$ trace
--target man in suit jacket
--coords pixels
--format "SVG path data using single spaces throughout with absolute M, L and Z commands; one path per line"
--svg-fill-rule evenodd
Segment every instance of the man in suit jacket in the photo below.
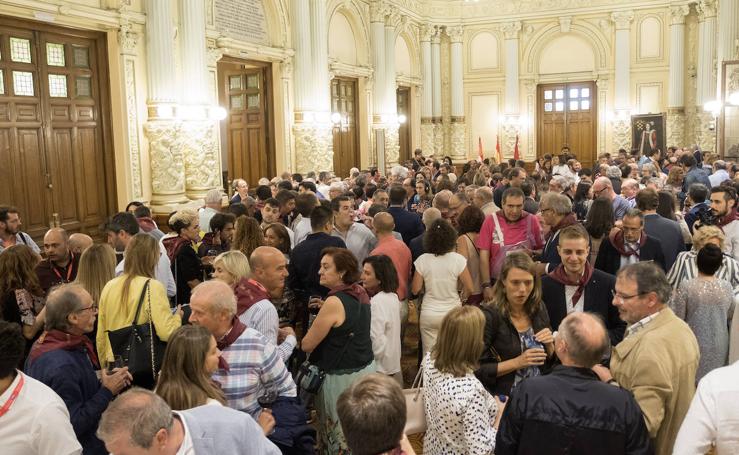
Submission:
M 104 441 L 107 450 L 112 453 L 132 453 L 155 447 L 160 455 L 175 455 L 181 453 L 232 455 L 241 454 L 249 454 L 260 455 L 269 454 L 280 455 L 280 450 L 265 437 L 263 428 L 254 421 L 249 414 L 220 406 L 202 406 L 188 410 L 174 412 L 164 400 L 153 392 L 144 389 L 136 388 L 123 394 L 111 404 L 103 414 L 97 433 L 98 437 Z M 267 431 L 275 424 L 273 419 L 265 425 Z M 269 417 L 268 413 L 264 413 L 266 423 Z
M 612 345 L 617 345 L 622 339 L 626 324 L 619 318 L 618 311 L 612 304 L 612 293 L 615 283 L 615 276 L 595 269 L 587 261 L 590 253 L 589 234 L 580 225 L 571 225 L 559 231 L 559 244 L 557 248 L 562 263 L 542 279 L 542 296 L 549 315 L 552 327 L 558 327 L 563 319 L 570 313 L 583 311 L 599 314 L 606 326 Z
M 644 231 L 644 216 L 638 209 L 630 209 L 623 218 L 621 229 L 614 231 L 608 236 L 603 238 L 594 266 L 595 268 L 607 273 L 613 275 L 623 266 L 642 261 L 654 261 L 665 271 L 665 261 L 661 246 L 659 241 L 647 235 Z
M 404 242 L 409 245 L 410 241 L 423 233 L 425 229 L 420 217 L 418 214 L 409 212 L 405 207 L 405 201 L 407 194 L 404 188 L 400 185 L 392 185 L 389 191 L 389 201 L 390 205 L 387 212 L 392 215 L 395 225 L 395 230 L 400 233 Z
M 663 217 L 655 212 L 659 203 L 659 196 L 655 190 L 648 188 L 638 192 L 636 197 L 637 207 L 644 214 L 644 229 L 647 235 L 660 241 L 665 261 L 665 271 L 669 271 L 676 259 L 679 253 L 685 250 L 685 243 L 680 226 L 677 222 Z

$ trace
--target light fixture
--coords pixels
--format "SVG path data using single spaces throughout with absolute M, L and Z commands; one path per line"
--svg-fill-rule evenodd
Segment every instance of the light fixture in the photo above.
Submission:
M 332 123 L 337 124 L 341 123 L 341 118 L 342 120 L 341 114 L 337 112 L 335 112 L 331 114 L 331 121 Z
M 704 111 L 709 112 L 713 115 L 717 117 L 720 113 L 721 109 L 721 102 L 717 100 L 713 100 L 706 102 L 704 105 Z
M 161 104 L 156 106 L 156 114 L 157 118 L 161 118 L 165 119 L 174 117 L 173 116 L 173 107 L 170 105 L 163 105 Z
M 405 124 L 407 120 L 407 119 L 406 115 L 402 114 L 399 114 L 397 118 L 399 123 L 401 124 Z
M 728 103 L 733 105 L 735 106 L 739 106 L 739 91 L 735 91 L 728 96 Z
M 214 106 L 209 109 L 209 117 L 211 120 L 220 121 L 226 118 L 227 114 L 227 113 L 226 109 L 220 106 Z

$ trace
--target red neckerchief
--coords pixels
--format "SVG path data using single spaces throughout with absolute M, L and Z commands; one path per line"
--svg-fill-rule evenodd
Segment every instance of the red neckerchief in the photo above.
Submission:
M 738 218 L 737 214 L 737 210 L 736 208 L 732 208 L 732 210 L 728 213 L 716 221 L 716 225 L 721 228 Z
M 547 236 L 547 241 L 553 237 L 555 233 L 562 229 L 571 225 L 577 224 L 578 222 L 574 213 L 570 213 L 561 219 L 559 223 L 552 227 Z
M 8 399 L 5 403 L 0 410 L 0 417 L 6 414 L 10 409 L 12 405 L 17 398 L 24 384 L 24 379 L 22 373 L 18 372 L 20 376 L 18 383 L 11 393 L 10 397 Z
M 260 283 L 252 279 L 242 278 L 234 287 L 234 292 L 237 299 L 237 316 L 241 315 L 258 302 L 264 300 L 270 300 L 269 294 L 266 288 Z
M 74 335 L 54 329 L 43 333 L 39 339 L 32 346 L 29 356 L 30 358 L 29 365 L 39 357 L 45 353 L 60 349 L 71 351 L 79 350 L 81 348 L 85 349 L 88 357 L 95 368 L 99 370 L 99 362 L 92 343 L 90 339 L 84 335 Z
M 49 264 L 53 273 L 64 283 L 68 283 L 72 281 L 72 274 L 74 267 L 74 254 L 71 252 L 69 252 L 70 258 L 66 268 L 57 268 L 53 261 L 49 260 Z M 64 275 L 66 275 L 66 282 L 65 280 Z
M 637 259 L 641 258 L 640 257 L 640 251 L 646 242 L 647 237 L 642 231 L 639 241 L 639 250 L 635 250 L 627 249 L 625 244 L 623 231 L 617 230 L 615 233 L 609 234 L 609 239 L 614 248 L 619 252 L 621 256 L 627 256 L 636 255 Z
M 224 337 L 217 341 L 217 347 L 221 352 L 234 343 L 243 333 L 247 329 L 246 325 L 242 323 L 238 317 L 234 316 L 231 329 Z M 221 355 L 219 358 L 219 368 L 225 370 L 226 372 L 230 371 L 229 365 Z
M 359 301 L 359 303 L 364 304 L 370 304 L 370 299 L 365 289 L 357 283 L 354 283 L 350 285 L 343 285 L 337 288 L 331 289 L 328 294 L 328 296 L 332 296 L 340 292 L 345 293 Z
M 588 261 L 586 262 L 584 271 L 579 280 L 575 281 L 570 279 L 566 272 L 563 264 L 561 264 L 552 271 L 549 275 L 552 279 L 563 285 L 578 286 L 572 298 L 571 302 L 574 307 L 582 295 L 585 289 L 585 287 L 591 278 L 593 273 L 593 268 Z
M 178 235 L 179 236 L 162 239 L 162 243 L 165 247 L 168 256 L 170 261 L 174 261 L 177 255 L 183 246 L 190 244 L 190 240 L 184 238 Z

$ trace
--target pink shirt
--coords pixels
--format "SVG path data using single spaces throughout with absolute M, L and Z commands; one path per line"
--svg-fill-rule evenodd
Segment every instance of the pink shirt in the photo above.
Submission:
M 370 256 L 385 255 L 389 257 L 393 263 L 398 274 L 399 285 L 397 292 L 398 297 L 401 301 L 405 300 L 407 296 L 408 282 L 410 275 L 412 260 L 411 252 L 404 242 L 395 238 L 391 235 L 389 235 L 379 241 L 375 249 L 370 254 Z
M 527 228 L 529 224 L 528 218 L 532 217 L 530 223 L 530 235 L 531 249 L 537 250 L 543 248 L 544 242 L 542 237 L 539 223 L 535 216 L 528 213 L 524 212 L 519 220 L 513 223 L 508 222 L 505 218 L 502 210 L 487 216 L 481 228 L 476 244 L 480 250 L 486 250 L 490 252 L 490 261 L 491 267 L 495 257 L 500 250 L 500 244 L 493 241 L 493 235 L 495 231 L 495 223 L 491 216 L 497 216 L 501 230 L 503 234 L 503 245 L 513 245 L 527 240 Z

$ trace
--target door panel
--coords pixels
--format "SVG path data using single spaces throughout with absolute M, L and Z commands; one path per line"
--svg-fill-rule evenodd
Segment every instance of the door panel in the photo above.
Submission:
M 341 177 L 347 177 L 351 168 L 359 165 L 359 146 L 356 114 L 357 98 L 357 88 L 358 84 L 356 79 L 336 77 L 331 81 L 331 99 L 332 113 L 340 113 L 340 121 L 334 124 L 333 130 L 334 174 Z

